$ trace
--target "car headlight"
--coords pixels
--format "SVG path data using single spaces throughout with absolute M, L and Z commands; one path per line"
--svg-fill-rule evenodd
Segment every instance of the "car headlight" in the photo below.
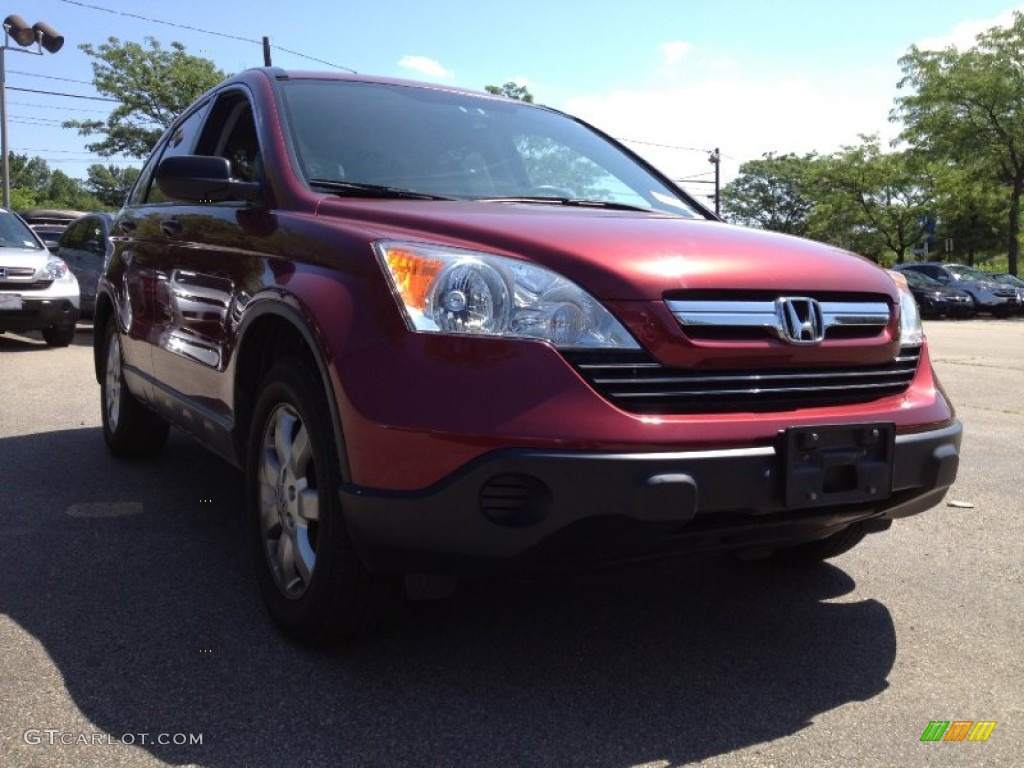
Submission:
M 49 280 L 56 282 L 71 282 L 76 279 L 67 264 L 60 258 L 50 256 L 44 269 Z
M 640 348 L 632 336 L 599 302 L 573 282 L 546 268 L 498 255 L 434 245 L 379 240 L 374 247 L 411 331 L 542 339 L 560 348 Z
M 924 335 L 919 309 L 913 295 L 910 290 L 905 276 L 899 272 L 892 270 L 887 270 L 899 290 L 900 304 L 900 341 L 903 346 L 918 346 L 923 343 Z

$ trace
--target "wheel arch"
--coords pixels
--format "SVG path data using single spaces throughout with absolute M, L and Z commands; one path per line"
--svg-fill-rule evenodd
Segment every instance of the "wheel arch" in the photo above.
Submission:
M 101 383 L 103 373 L 105 349 L 102 349 L 107 324 L 113 321 L 114 313 L 113 302 L 106 292 L 97 292 L 93 321 L 93 347 L 94 369 L 97 383 Z
M 238 332 L 239 341 L 234 364 L 232 401 L 234 416 L 234 429 L 233 440 L 236 457 L 244 466 L 250 424 L 260 382 L 269 369 L 282 357 L 295 356 L 310 363 L 319 378 L 327 399 L 333 435 L 343 481 L 348 482 L 351 476 L 338 403 L 321 342 L 309 323 L 296 308 L 282 302 L 267 302 L 250 308 L 243 319 Z

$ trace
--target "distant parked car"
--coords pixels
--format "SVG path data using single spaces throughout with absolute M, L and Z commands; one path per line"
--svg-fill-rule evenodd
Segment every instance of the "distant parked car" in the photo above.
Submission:
M 104 267 L 104 263 L 113 217 L 108 213 L 93 213 L 81 217 L 68 226 L 60 238 L 55 253 L 65 261 L 78 279 L 81 297 L 81 312 L 83 317 L 92 318 L 94 310 L 97 284 Z
M 0 331 L 41 331 L 48 346 L 68 346 L 74 338 L 76 320 L 79 316 L 79 288 L 75 276 L 61 259 L 49 252 L 36 234 L 20 217 L 0 207 Z
M 989 274 L 965 265 L 935 262 L 899 264 L 895 269 L 901 272 L 914 271 L 933 278 L 948 287 L 962 290 L 971 295 L 977 310 L 989 312 L 998 317 L 1007 317 L 1020 309 L 1021 301 L 1015 288 L 995 282 Z
M 971 295 L 962 290 L 947 287 L 942 283 L 915 270 L 904 270 L 900 273 L 905 275 L 910 289 L 913 294 L 924 317 L 972 317 L 976 312 L 975 305 Z
M 50 251 L 56 253 L 57 244 L 61 236 L 66 229 L 65 225 L 40 224 L 30 225 L 34 232 L 39 236 Z
M 1024 313 L 1024 280 L 1008 273 L 993 273 L 991 276 L 994 281 L 1006 285 L 1012 286 L 1017 290 L 1018 296 L 1021 301 L 1021 307 L 1017 310 Z
M 18 215 L 30 226 L 43 241 L 49 250 L 55 253 L 59 238 L 70 223 L 85 214 L 85 212 L 65 209 L 39 209 L 18 210 Z

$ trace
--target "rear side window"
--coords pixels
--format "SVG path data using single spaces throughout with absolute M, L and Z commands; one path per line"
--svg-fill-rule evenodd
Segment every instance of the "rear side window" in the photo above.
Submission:
M 86 239 L 86 234 L 89 223 L 87 219 L 82 219 L 71 224 L 65 232 L 60 236 L 60 244 L 62 247 L 79 249 L 84 247 Z

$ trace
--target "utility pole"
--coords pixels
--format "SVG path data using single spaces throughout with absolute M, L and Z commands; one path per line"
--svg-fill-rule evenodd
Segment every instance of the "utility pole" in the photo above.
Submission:
M 716 216 L 720 216 L 720 150 L 717 146 L 709 155 L 708 159 L 709 163 L 713 164 L 715 176 L 714 181 L 714 211 Z
M 10 187 L 9 156 L 7 134 L 6 85 L 5 78 L 5 52 L 9 50 L 24 53 L 42 55 L 44 49 L 51 53 L 57 53 L 64 44 L 64 38 L 46 23 L 38 22 L 30 27 L 19 15 L 9 15 L 3 21 L 4 43 L 0 48 L 0 141 L 2 157 L 2 204 L 5 209 L 10 209 Z M 36 50 L 24 50 L 35 43 Z M 9 45 L 12 39 L 20 48 Z

